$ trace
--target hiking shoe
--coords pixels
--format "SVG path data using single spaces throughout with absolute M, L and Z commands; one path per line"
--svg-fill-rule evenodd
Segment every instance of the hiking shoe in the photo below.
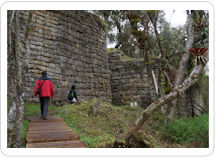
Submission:
M 43 117 L 43 120 L 47 120 L 47 118 L 45 117 Z

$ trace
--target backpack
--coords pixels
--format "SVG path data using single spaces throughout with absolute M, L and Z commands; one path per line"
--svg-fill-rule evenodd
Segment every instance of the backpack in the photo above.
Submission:
M 73 92 L 70 91 L 68 95 L 68 100 L 70 100 L 71 101 L 74 97 Z

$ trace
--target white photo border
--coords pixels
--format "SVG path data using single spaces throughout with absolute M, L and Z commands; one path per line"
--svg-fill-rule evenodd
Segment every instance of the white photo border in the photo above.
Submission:
M 214 106 L 215 102 L 214 98 L 215 94 L 214 87 L 215 89 L 215 83 L 214 79 L 215 75 L 215 45 L 215 13 L 214 6 L 211 1 L 163 1 L 157 0 L 159 1 L 10 1 L 2 4 L 1 9 L 1 117 L 1 150 L 4 155 L 9 156 L 21 156 L 25 157 L 34 156 L 50 156 L 55 157 L 60 156 L 65 157 L 63 156 L 94 157 L 110 157 L 114 156 L 125 157 L 159 156 L 166 157 L 164 156 L 172 157 L 176 156 L 201 157 L 208 156 L 215 152 L 215 108 Z M 190 10 L 209 10 L 209 80 L 209 148 L 54 148 L 56 149 L 48 148 L 39 149 L 35 148 L 7 148 L 7 78 L 7 10 L 167 10 L 165 9 Z

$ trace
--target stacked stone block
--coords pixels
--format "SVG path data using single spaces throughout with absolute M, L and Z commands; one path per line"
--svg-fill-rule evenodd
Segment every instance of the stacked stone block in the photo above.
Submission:
M 155 91 L 151 74 L 148 71 L 148 67 L 144 62 L 135 60 L 129 61 L 121 61 L 120 58 L 120 53 L 118 52 L 114 52 L 109 54 L 109 61 L 111 74 L 110 79 L 112 96 L 112 100 L 113 104 L 120 105 L 131 104 L 129 103 L 137 102 L 137 105 L 141 106 L 145 108 L 157 97 L 155 93 Z M 157 67 L 153 68 L 157 70 Z
M 35 97 L 33 92 L 36 81 L 41 75 L 42 71 L 46 70 L 48 75 L 53 81 L 55 92 L 54 102 L 59 102 L 63 103 L 67 102 L 67 95 L 72 84 L 75 85 L 78 92 L 78 98 L 86 100 L 95 97 L 102 100 L 108 101 L 111 99 L 110 84 L 110 76 L 108 64 L 108 57 L 105 51 L 104 34 L 105 36 L 104 28 L 99 19 L 96 15 L 93 15 L 84 11 L 41 11 L 33 11 L 31 22 L 30 34 L 29 38 L 30 42 L 29 71 L 24 77 L 24 83 L 26 98 L 27 102 L 38 102 L 38 98 Z M 26 19 L 27 13 L 26 11 L 22 11 L 21 20 Z M 24 28 L 25 23 L 21 24 Z

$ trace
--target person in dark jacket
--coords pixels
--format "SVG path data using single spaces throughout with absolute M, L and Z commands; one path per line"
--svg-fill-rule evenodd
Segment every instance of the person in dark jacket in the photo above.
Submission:
M 34 95 L 37 96 L 37 92 L 41 87 L 40 95 L 39 93 L 40 102 L 41 116 L 45 121 L 47 118 L 48 109 L 49 99 L 54 96 L 54 89 L 53 84 L 51 79 L 47 77 L 46 72 L 47 71 L 43 71 L 42 73 L 42 77 L 41 77 L 37 80 L 36 85 L 34 91 Z
M 78 102 L 77 93 L 75 89 L 75 87 L 73 84 L 71 87 L 71 90 L 69 91 L 68 98 L 72 104 Z

